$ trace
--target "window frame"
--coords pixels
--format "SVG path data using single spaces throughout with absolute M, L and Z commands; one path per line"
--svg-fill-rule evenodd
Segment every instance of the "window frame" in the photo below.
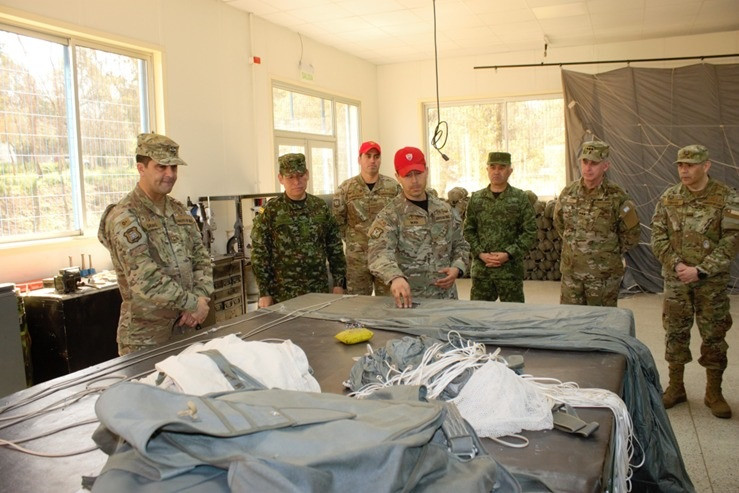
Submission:
M 68 191 L 72 205 L 74 229 L 61 231 L 18 234 L 0 239 L 0 246 L 38 242 L 96 235 L 98 224 L 87 224 L 88 217 L 85 196 L 84 164 L 83 162 L 77 58 L 77 48 L 81 48 L 106 52 L 139 60 L 139 65 L 143 64 L 145 84 L 140 84 L 142 98 L 140 103 L 141 109 L 145 111 L 145 116 L 141 122 L 141 132 L 148 132 L 157 127 L 157 123 L 163 124 L 161 103 L 163 88 L 161 77 L 161 52 L 132 43 L 120 42 L 97 35 L 87 35 L 77 31 L 60 28 L 39 22 L 30 27 L 17 18 L 13 19 L 0 15 L 0 30 L 62 45 L 69 59 L 69 67 L 65 71 L 69 88 L 66 96 L 74 107 L 71 115 L 67 110 L 64 114 L 68 128 L 68 143 L 69 174 L 73 190 Z
M 277 176 L 279 172 L 277 162 L 280 145 L 293 146 L 303 146 L 306 151 L 306 157 L 308 170 L 312 168 L 310 149 L 314 147 L 326 148 L 329 144 L 333 150 L 334 168 L 333 173 L 334 179 L 333 190 L 337 189 L 341 181 L 340 162 L 339 144 L 338 139 L 337 103 L 353 106 L 357 109 L 356 135 L 349 136 L 347 140 L 346 171 L 348 177 L 354 176 L 360 171 L 356 158 L 351 159 L 358 154 L 362 132 L 361 127 L 361 101 L 273 79 L 271 85 L 272 109 L 273 148 L 275 168 L 275 185 L 277 190 L 282 189 Z M 275 128 L 274 117 L 274 88 L 319 98 L 330 101 L 332 124 L 332 134 L 317 134 L 301 131 L 293 131 Z M 313 182 L 309 180 L 309 193 L 313 194 Z

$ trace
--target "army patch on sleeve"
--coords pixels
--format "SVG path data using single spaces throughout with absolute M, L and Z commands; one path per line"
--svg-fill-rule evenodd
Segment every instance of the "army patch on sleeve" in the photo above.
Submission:
M 371 238 L 376 239 L 380 238 L 384 232 L 382 228 L 381 228 L 377 226 L 372 229 L 372 230 L 369 235 Z
M 340 207 L 341 204 L 341 200 L 338 198 L 334 198 L 333 201 L 333 207 L 337 208 Z
M 142 235 L 138 228 L 139 227 L 134 226 L 125 231 L 124 236 L 128 242 L 132 244 L 136 243 L 142 239 Z

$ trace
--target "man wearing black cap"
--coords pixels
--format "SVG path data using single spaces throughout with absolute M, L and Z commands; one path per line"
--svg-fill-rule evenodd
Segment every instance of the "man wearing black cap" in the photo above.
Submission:
M 469 246 L 462 236 L 460 220 L 449 204 L 426 191 L 427 171 L 425 157 L 420 149 L 413 147 L 405 147 L 396 152 L 395 161 L 396 177 L 404 190 L 380 212 L 370 228 L 368 252 L 370 271 L 388 285 L 398 308 L 412 308 L 414 297 L 426 298 L 457 299 L 455 282 L 469 267 Z
M 213 292 L 211 257 L 204 246 L 196 223 L 183 204 L 169 196 L 177 178 L 178 167 L 187 165 L 178 155 L 179 145 L 168 137 L 151 132 L 138 135 L 136 154 L 137 168 L 140 177 L 137 187 L 117 204 L 110 204 L 102 215 L 98 235 L 100 241 L 110 252 L 117 276 L 122 302 L 117 337 L 119 355 L 164 344 L 181 328 L 196 326 L 204 321 L 209 311 L 208 303 Z
M 367 249 L 368 245 L 368 230 L 377 215 L 401 190 L 400 185 L 392 178 L 379 173 L 381 162 L 381 149 L 379 144 L 373 141 L 367 141 L 360 146 L 358 161 L 360 168 L 360 174 L 344 181 L 339 187 L 333 198 L 333 213 L 336 218 L 346 245 L 347 275 L 347 294 L 371 295 L 373 291 L 378 295 L 387 294 L 387 286 L 371 274 L 368 267 Z

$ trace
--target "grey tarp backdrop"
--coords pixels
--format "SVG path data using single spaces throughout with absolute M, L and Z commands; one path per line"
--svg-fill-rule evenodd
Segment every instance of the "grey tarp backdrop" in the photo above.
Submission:
M 636 203 L 642 229 L 640 245 L 626 254 L 627 270 L 624 281 L 626 288 L 654 292 L 662 292 L 660 266 L 649 246 L 651 235 L 650 225 L 656 202 L 665 189 L 679 181 L 674 163 L 678 148 L 692 144 L 703 144 L 709 149 L 712 165 L 708 175 L 736 189 L 739 185 L 739 64 L 714 65 L 702 63 L 683 67 L 667 69 L 637 68 L 628 67 L 594 75 L 562 70 L 565 116 L 568 178 L 577 180 L 580 176 L 577 155 L 581 143 L 596 138 L 608 142 L 611 147 L 611 165 L 608 178 L 626 189 Z M 733 293 L 739 293 L 739 261 L 735 258 L 731 270 L 732 276 L 730 285 Z

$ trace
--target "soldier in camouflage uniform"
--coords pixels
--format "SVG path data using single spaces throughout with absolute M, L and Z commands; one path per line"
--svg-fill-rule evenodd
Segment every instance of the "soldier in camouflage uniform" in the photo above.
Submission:
M 468 191 L 462 187 L 453 187 L 447 194 L 447 201 L 457 212 L 461 220 L 464 221 L 466 214 L 466 210 L 469 202 Z
M 109 205 L 102 216 L 97 237 L 110 252 L 116 272 L 122 300 L 117 338 L 120 355 L 166 343 L 176 332 L 202 323 L 208 314 L 210 297 L 213 293 L 212 266 L 210 256 L 204 245 L 196 223 L 183 204 L 168 195 L 176 182 L 178 166 L 187 165 L 178 155 L 178 144 L 163 135 L 148 133 L 138 135 L 136 154 L 137 167 L 140 177 L 137 187 L 118 203 Z
M 360 174 L 343 182 L 333 197 L 333 213 L 339 225 L 346 247 L 347 275 L 347 290 L 349 294 L 372 295 L 373 289 L 377 295 L 388 295 L 388 287 L 371 274 L 368 267 L 367 249 L 369 228 L 379 212 L 401 191 L 400 185 L 392 178 L 379 173 L 381 162 L 381 149 L 379 143 L 368 141 L 362 144 L 359 151 Z
M 534 209 L 527 194 L 523 191 L 508 184 L 508 179 L 512 173 L 511 154 L 504 152 L 489 152 L 487 166 L 490 185 L 481 190 L 473 193 L 467 208 L 467 214 L 464 224 L 464 236 L 470 245 L 472 260 L 471 270 L 472 286 L 470 295 L 472 300 L 496 301 L 499 297 L 502 302 L 524 302 L 523 280 L 524 276 L 523 259 L 533 245 L 536 238 L 537 228 Z
M 617 306 L 618 295 L 624 271 L 623 254 L 638 243 L 640 235 L 640 224 L 634 203 L 627 194 L 617 185 L 608 181 L 605 174 L 610 165 L 608 144 L 601 141 L 591 141 L 583 143 L 579 156 L 582 178 L 564 187 L 556 203 L 554 213 L 554 225 L 562 240 L 560 268 L 562 274 L 560 303 L 565 304 L 600 306 Z
M 329 293 L 329 279 L 326 264 L 328 260 L 334 285 L 332 293 L 343 294 L 346 283 L 346 264 L 338 224 L 324 200 L 306 192 L 309 176 L 304 154 L 286 154 L 279 157 L 279 181 L 286 190 L 282 195 L 269 201 L 255 219 L 251 235 L 252 245 L 252 265 L 260 293 L 258 307 L 264 307 L 312 292 Z
M 708 150 L 702 145 L 690 145 L 679 150 L 676 162 L 681 182 L 665 191 L 657 204 L 652 221 L 652 249 L 661 263 L 664 283 L 663 323 L 666 333 L 666 349 L 665 358 L 669 365 L 669 385 L 662 398 L 666 409 L 687 400 L 683 379 L 684 365 L 692 360 L 689 346 L 691 329 L 695 318 L 702 341 L 699 363 L 707 370 L 707 384 L 704 402 L 718 418 L 731 418 L 731 409 L 721 393 L 722 375 L 727 366 L 727 344 L 724 337 L 732 324 L 727 286 L 730 279 L 730 265 L 737 253 L 739 242 L 739 197 L 735 190 L 709 177 L 707 173 L 711 165 Z
M 398 308 L 409 308 L 413 306 L 412 297 L 451 299 L 457 299 L 455 280 L 464 274 L 469 264 L 469 246 L 462 236 L 460 220 L 456 213 L 447 203 L 428 193 L 426 189 L 427 173 L 425 157 L 418 148 L 406 147 L 398 151 L 395 156 L 396 177 L 403 188 L 403 194 L 399 195 L 379 213 L 370 229 L 369 250 L 369 266 L 371 273 L 387 284 Z

